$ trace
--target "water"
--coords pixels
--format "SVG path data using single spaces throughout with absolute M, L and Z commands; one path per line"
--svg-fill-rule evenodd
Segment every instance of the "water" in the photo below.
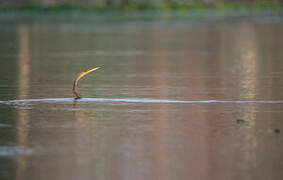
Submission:
M 0 29 L 0 179 L 69 179 L 189 179 L 267 179 L 278 180 L 283 178 L 282 140 L 283 122 L 283 50 L 283 19 L 281 15 L 253 15 L 182 18 L 166 15 L 151 19 L 146 15 L 133 18 L 126 17 L 70 18 L 41 17 L 29 18 L 1 18 Z M 98 66 L 102 67 L 80 81 L 79 91 L 84 98 L 75 101 L 72 91 L 73 78 L 80 72 Z

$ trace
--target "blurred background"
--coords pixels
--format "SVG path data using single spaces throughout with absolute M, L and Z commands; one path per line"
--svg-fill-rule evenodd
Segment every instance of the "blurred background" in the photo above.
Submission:
M 226 3 L 227 4 L 238 4 L 236 3 L 246 4 L 250 3 L 257 4 L 261 4 L 263 3 L 267 5 L 272 4 L 278 4 L 283 2 L 282 0 L 79 0 L 28 0 L 0 0 L 1 6 L 9 6 L 33 4 L 42 5 L 49 5 L 60 4 L 71 5 L 69 4 L 76 5 L 101 5 L 108 4 L 106 5 L 115 4 L 125 4 L 123 5 L 130 4 L 149 4 L 147 5 L 154 4 L 162 4 L 166 3 L 169 4 L 171 3 L 176 5 L 180 4 L 185 5 L 196 4 L 209 5 Z
M 104 0 L 106 1 L 100 0 L 79 0 L 81 1 L 75 0 L 8 0 L 1 0 L 0 2 L 3 4 L 16 4 L 31 3 L 48 4 L 59 3 L 74 4 L 72 3 L 79 4 L 95 4 L 114 3 L 125 3 L 144 2 L 150 2 L 155 3 L 170 2 L 189 3 L 191 2 L 208 3 L 231 2 L 240 2 L 244 3 L 251 2 L 255 3 L 262 2 L 268 3 L 273 2 L 282 2 L 282 0 L 173 0 L 145 0 L 147 1 L 141 0 Z

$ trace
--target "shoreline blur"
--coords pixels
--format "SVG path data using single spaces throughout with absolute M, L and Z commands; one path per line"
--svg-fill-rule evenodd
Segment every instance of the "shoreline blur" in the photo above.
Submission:
M 87 3 L 83 2 L 77 3 L 64 3 L 55 1 L 55 2 L 46 4 L 39 2 L 35 3 L 31 2 L 27 3 L 23 2 L 19 3 L 6 3 L 0 2 L 0 13 L 11 12 L 28 12 L 49 13 L 72 12 L 91 12 L 98 13 L 96 12 L 119 11 L 149 11 L 153 10 L 162 11 L 181 11 L 204 10 L 259 10 L 276 9 L 283 10 L 283 2 L 277 1 L 268 1 L 246 2 L 220 2 L 222 1 L 207 3 L 201 1 L 184 3 L 185 2 L 158 2 L 160 3 L 152 2 L 132 2 L 128 1 L 126 2 L 122 1 L 117 3 L 109 1 L 98 3 Z

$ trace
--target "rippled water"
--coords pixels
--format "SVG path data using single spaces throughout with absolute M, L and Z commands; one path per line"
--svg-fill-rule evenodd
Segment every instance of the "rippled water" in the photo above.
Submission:
M 283 159 L 282 133 L 283 129 L 283 19 L 281 15 L 212 17 L 190 18 L 164 17 L 160 18 L 134 18 L 130 19 L 101 17 L 95 18 L 56 19 L 52 18 L 18 19 L 2 18 L 0 24 L 0 179 L 69 179 L 193 179 L 269 179 L 276 180 L 282 179 Z M 97 66 L 103 67 L 80 81 L 79 89 L 84 98 L 75 101 L 72 92 L 73 78 L 80 72 Z

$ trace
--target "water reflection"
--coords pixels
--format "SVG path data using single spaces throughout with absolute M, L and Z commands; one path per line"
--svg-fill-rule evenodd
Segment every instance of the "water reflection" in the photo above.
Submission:
M 75 115 L 76 119 L 77 120 L 79 125 L 77 126 L 79 127 L 78 132 L 83 132 L 79 134 L 76 142 L 77 142 L 78 147 L 89 147 L 89 149 L 83 149 L 88 152 L 92 152 L 93 150 L 91 146 L 88 145 L 91 144 L 96 140 L 95 134 L 97 129 L 95 125 L 95 116 L 92 114 L 79 111 L 75 111 Z M 87 156 L 85 156 L 81 159 L 80 159 L 78 163 L 80 167 L 78 170 L 79 172 L 75 174 L 78 174 L 80 178 L 87 179 L 88 177 L 88 172 L 92 172 L 92 160 Z M 74 151 L 80 152 L 81 150 L 79 149 L 77 150 Z M 79 108 L 77 105 L 75 108 Z
M 280 43 L 282 38 L 270 34 L 281 34 L 282 23 L 268 23 L 268 26 L 249 22 L 239 23 L 227 21 L 217 24 L 208 22 L 200 25 L 183 22 L 181 26 L 172 22 L 161 23 L 151 23 L 139 21 L 118 23 L 110 22 L 62 22 L 45 20 L 26 23 L 16 23 L 8 26 L 17 33 L 18 49 L 8 54 L 0 48 L 1 68 L 1 97 L 6 96 L 13 98 L 0 99 L 0 144 L 0 153 L 8 151 L 13 153 L 2 153 L 0 165 L 0 179 L 13 176 L 17 179 L 186 179 L 261 179 L 268 175 L 269 179 L 279 179 L 282 175 L 281 167 L 282 139 L 280 133 L 269 133 L 268 129 L 282 129 L 283 83 L 281 75 L 283 64 L 277 59 L 282 56 Z M 98 73 L 88 77 L 80 84 L 80 90 L 85 98 L 74 102 L 72 91 L 72 83 L 76 73 L 88 68 L 101 65 L 105 67 Z M 3 68 L 2 64 L 15 70 L 16 80 L 7 75 L 8 71 Z M 10 41 L 3 36 L 8 32 L 0 30 L 0 39 L 4 42 Z M 236 119 L 244 119 L 249 123 L 237 124 Z M 14 82 L 17 92 L 10 91 Z M 16 64 L 12 64 L 16 54 Z M 263 57 L 269 57 L 268 63 Z M 1 165 L 8 163 L 13 165 L 7 166 Z M 7 171 L 9 175 L 1 174 Z
M 239 32 L 242 34 L 240 43 L 239 43 L 237 48 L 235 49 L 239 49 L 240 55 L 238 63 L 236 67 L 238 66 L 237 71 L 239 74 L 239 84 L 242 90 L 240 92 L 240 97 L 245 98 L 252 99 L 256 99 L 256 91 L 258 86 L 257 77 L 258 70 L 257 65 L 258 60 L 257 55 L 257 42 L 255 29 L 248 25 Z M 257 160 L 255 152 L 257 147 L 256 124 L 256 116 L 255 112 L 257 104 L 253 104 L 247 109 L 243 112 L 243 119 L 249 120 L 249 127 L 242 130 L 246 131 L 243 139 L 244 149 L 244 157 L 245 161 L 238 165 L 245 170 L 250 170 L 256 168 Z M 250 174 L 245 178 L 250 179 L 254 179 Z
M 19 52 L 18 67 L 19 71 L 18 76 L 19 81 L 18 90 L 18 98 L 20 99 L 24 99 L 28 98 L 30 83 L 30 66 L 29 47 L 29 43 L 30 39 L 29 34 L 29 30 L 27 26 L 23 25 L 22 24 L 19 28 Z M 26 148 L 24 147 L 28 146 L 28 142 L 29 128 L 27 128 L 29 123 L 29 111 L 25 110 L 18 110 L 18 120 L 17 129 L 18 133 L 17 137 L 18 139 L 17 146 L 21 148 Z M 25 175 L 25 171 L 27 162 L 27 157 L 25 153 L 21 153 L 23 154 L 19 154 L 19 156 L 17 160 L 17 167 L 16 178 L 17 180 L 24 179 Z

